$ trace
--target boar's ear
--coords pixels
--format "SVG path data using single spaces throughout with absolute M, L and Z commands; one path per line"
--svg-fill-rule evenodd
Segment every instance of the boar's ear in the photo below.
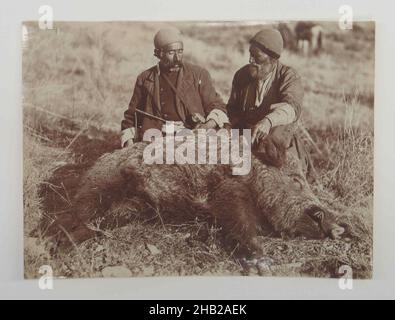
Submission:
M 291 179 L 294 186 L 300 190 L 303 190 L 305 184 L 303 178 L 298 175 L 291 175 L 290 179 Z

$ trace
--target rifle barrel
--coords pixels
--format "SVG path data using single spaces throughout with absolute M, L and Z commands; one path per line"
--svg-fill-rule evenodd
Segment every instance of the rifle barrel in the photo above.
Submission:
M 164 119 L 151 114 L 138 109 L 136 109 L 136 112 L 149 117 L 163 122 L 166 123 L 166 120 Z

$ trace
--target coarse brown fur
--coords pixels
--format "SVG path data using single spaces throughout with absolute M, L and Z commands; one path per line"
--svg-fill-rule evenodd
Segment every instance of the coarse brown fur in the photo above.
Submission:
M 222 229 L 222 233 L 228 244 L 239 245 L 240 251 L 251 253 L 259 251 L 258 237 L 264 229 L 270 228 L 272 232 L 289 237 L 302 236 L 310 238 L 320 238 L 331 234 L 331 230 L 337 227 L 334 215 L 320 204 L 308 185 L 298 159 L 292 153 L 287 155 L 285 165 L 280 168 L 267 165 L 252 155 L 252 170 L 246 176 L 233 176 L 231 172 L 232 165 L 196 165 L 192 164 L 152 165 L 144 164 L 143 153 L 146 143 L 137 143 L 130 147 L 102 156 L 88 172 L 74 202 L 74 217 L 70 221 L 60 220 L 57 224 L 62 226 L 77 243 L 94 236 L 95 225 L 101 228 L 111 228 L 128 223 L 127 213 L 118 217 L 111 208 L 122 206 L 126 203 L 123 210 L 140 214 L 151 211 L 160 212 L 165 222 L 180 219 L 188 220 L 202 214 L 212 217 Z M 315 216 L 317 212 L 321 212 L 319 221 Z

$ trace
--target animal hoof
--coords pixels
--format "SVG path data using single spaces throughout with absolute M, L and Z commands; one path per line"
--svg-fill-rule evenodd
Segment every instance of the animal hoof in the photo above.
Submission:
M 240 261 L 242 265 L 242 266 L 246 268 L 246 267 L 248 268 L 255 267 L 257 264 L 258 260 L 254 258 L 255 259 L 250 259 L 244 258 Z
M 252 276 L 261 276 L 270 275 L 271 271 L 270 270 L 270 266 L 274 264 L 274 260 L 270 258 L 266 257 L 262 257 L 262 258 L 247 259 L 245 258 L 241 260 L 242 265 L 247 275 Z
M 334 228 L 330 230 L 330 236 L 333 240 L 340 239 L 341 237 L 345 232 L 345 228 L 341 227 L 342 226 L 338 226 L 334 227 Z

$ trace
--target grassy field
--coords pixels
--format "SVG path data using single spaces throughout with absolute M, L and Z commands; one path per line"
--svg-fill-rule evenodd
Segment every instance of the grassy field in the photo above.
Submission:
M 39 31 L 35 24 L 25 23 L 30 33 L 23 52 L 24 143 L 25 277 L 37 278 L 40 265 L 48 264 L 53 267 L 56 276 L 69 277 L 200 275 L 238 275 L 255 274 L 253 270 L 248 271 L 224 249 L 217 238 L 218 230 L 214 227 L 198 221 L 181 225 L 163 225 L 157 221 L 138 217 L 127 226 L 113 231 L 109 235 L 86 242 L 68 252 L 52 252 L 50 243 L 41 227 L 43 221 L 51 221 L 72 205 L 75 192 L 81 182 L 81 175 L 103 154 L 119 147 L 120 122 L 129 102 L 137 75 L 155 63 L 152 40 L 154 33 L 164 24 L 160 23 L 54 23 L 57 30 Z M 352 266 L 355 278 L 370 278 L 372 274 L 373 212 L 374 34 L 374 23 L 358 23 L 353 31 L 340 31 L 336 23 L 323 23 L 325 30 L 325 52 L 319 56 L 302 56 L 292 52 L 285 52 L 281 60 L 296 69 L 303 78 L 305 92 L 303 121 L 313 140 L 307 141 L 320 178 L 313 186 L 322 201 L 349 218 L 351 225 L 357 218 L 355 239 L 333 241 L 284 240 L 276 238 L 264 238 L 269 267 L 260 271 L 260 275 L 273 276 L 297 276 L 336 277 L 338 268 L 345 264 Z M 248 62 L 248 38 L 262 27 L 258 25 L 175 23 L 185 35 L 185 59 L 208 69 L 220 94 L 227 100 L 234 72 Z

